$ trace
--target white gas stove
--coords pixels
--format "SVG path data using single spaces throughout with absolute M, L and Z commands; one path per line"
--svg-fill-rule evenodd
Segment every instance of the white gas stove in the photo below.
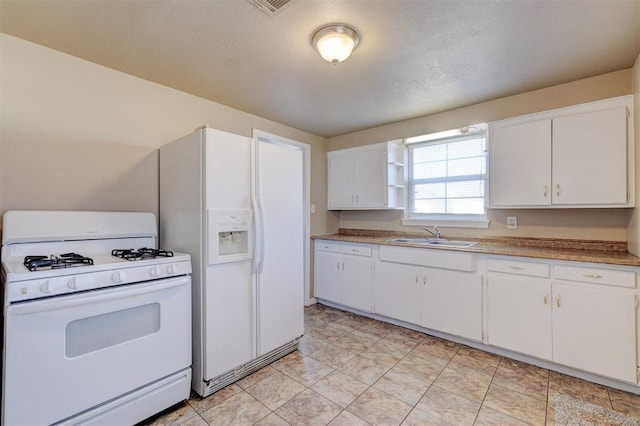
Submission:
M 189 255 L 156 249 L 157 228 L 155 216 L 149 213 L 27 211 L 10 211 L 3 215 L 2 262 L 2 288 L 4 323 L 4 361 L 2 415 L 3 424 L 48 424 L 135 423 L 189 397 L 191 369 L 191 264 Z

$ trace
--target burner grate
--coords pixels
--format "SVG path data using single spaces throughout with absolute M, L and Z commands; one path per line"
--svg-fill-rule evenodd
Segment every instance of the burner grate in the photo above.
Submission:
M 36 271 L 48 268 L 53 269 L 57 269 L 81 266 L 89 265 L 93 265 L 93 259 L 74 253 L 65 253 L 58 256 L 50 255 L 52 256 L 26 256 L 23 262 L 24 266 L 30 271 Z
M 152 259 L 158 257 L 172 257 L 174 252 L 166 250 L 149 248 L 141 248 L 139 249 L 116 249 L 112 250 L 112 256 L 132 261 L 135 260 Z

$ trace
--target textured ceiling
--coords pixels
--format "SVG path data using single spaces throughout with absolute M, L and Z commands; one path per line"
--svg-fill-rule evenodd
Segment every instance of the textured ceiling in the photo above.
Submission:
M 325 137 L 328 137 L 631 67 L 640 52 L 640 0 L 295 0 L 274 16 L 267 15 L 245 0 L 0 0 L 0 31 L 91 61 Z M 335 66 L 322 60 L 309 44 L 313 29 L 330 22 L 346 22 L 361 32 L 361 44 L 348 60 Z

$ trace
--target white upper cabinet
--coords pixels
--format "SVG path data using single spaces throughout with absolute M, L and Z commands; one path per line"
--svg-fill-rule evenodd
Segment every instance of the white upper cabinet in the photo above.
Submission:
M 552 145 L 552 164 L 553 204 L 572 205 L 587 204 L 622 205 L 627 203 L 627 107 L 608 109 L 560 117 L 553 120 Z
M 491 138 L 491 183 L 492 205 L 497 206 L 543 206 L 551 204 L 551 119 L 546 119 L 532 122 L 497 128 L 492 131 Z
M 547 207 L 634 207 L 633 126 L 631 122 L 632 98 L 627 96 L 498 122 L 490 124 L 490 208 Z
M 403 208 L 404 204 L 405 148 L 400 140 L 329 152 L 328 157 L 328 209 L 333 210 L 353 210 L 392 209 Z

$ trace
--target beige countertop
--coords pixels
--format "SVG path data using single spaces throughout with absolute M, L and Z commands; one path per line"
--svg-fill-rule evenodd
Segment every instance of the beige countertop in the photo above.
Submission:
M 627 252 L 627 242 L 556 239 L 502 237 L 478 238 L 457 237 L 449 238 L 453 240 L 476 241 L 475 245 L 466 248 L 454 247 L 435 247 L 412 243 L 394 242 L 389 240 L 400 237 L 425 237 L 425 234 L 411 234 L 386 231 L 379 231 L 348 229 L 340 229 L 339 233 L 335 234 L 313 236 L 312 239 L 318 239 L 358 243 L 411 247 L 415 247 L 429 250 L 448 250 L 486 254 L 516 256 L 545 259 L 574 261 L 633 266 L 640 266 L 640 258 Z

